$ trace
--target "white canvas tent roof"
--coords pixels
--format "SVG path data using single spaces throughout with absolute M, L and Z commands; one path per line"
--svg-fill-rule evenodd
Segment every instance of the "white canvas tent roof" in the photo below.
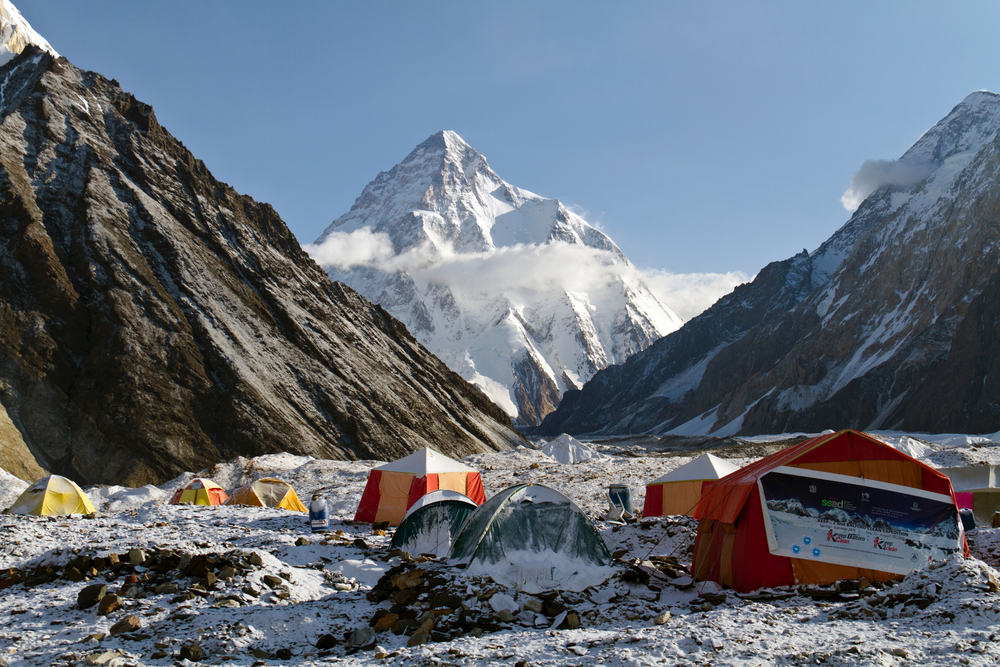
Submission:
M 426 505 L 449 500 L 456 501 L 468 504 L 475 508 L 479 506 L 472 499 L 465 495 L 456 491 L 439 489 L 425 494 L 415 501 L 407 511 L 404 516 L 404 520 L 417 510 Z
M 1000 491 L 997 485 L 997 466 L 987 465 L 979 465 L 975 466 L 968 466 L 945 468 L 939 470 L 950 478 L 954 492 L 984 491 Z
M 429 473 L 468 472 L 477 472 L 476 470 L 429 448 L 424 448 L 414 453 L 389 463 L 373 468 L 376 470 L 409 473 L 419 476 L 423 476 Z
M 720 479 L 740 468 L 711 454 L 704 454 L 649 483 L 655 484 L 671 482 Z

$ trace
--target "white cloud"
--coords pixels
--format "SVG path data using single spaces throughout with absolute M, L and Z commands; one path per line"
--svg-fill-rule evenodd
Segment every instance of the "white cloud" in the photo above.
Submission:
M 355 267 L 371 267 L 387 272 L 406 271 L 419 283 L 437 282 L 451 285 L 456 288 L 498 293 L 522 289 L 545 291 L 556 289 L 585 292 L 608 284 L 623 272 L 624 267 L 615 264 L 615 257 L 610 252 L 576 244 L 559 242 L 540 245 L 521 244 L 479 253 L 457 253 L 449 246 L 435 246 L 428 243 L 394 256 L 388 236 L 362 228 L 352 233 L 332 232 L 320 245 L 304 245 L 304 249 L 322 266 L 346 270 Z
M 723 273 L 700 273 L 680 274 L 656 269 L 641 271 L 645 281 L 657 296 L 680 316 L 683 320 L 687 321 L 700 314 L 723 296 L 729 293 L 738 285 L 751 281 L 753 277 L 739 271 Z
M 304 244 L 303 249 L 319 264 L 325 267 L 332 266 L 342 269 L 347 269 L 354 266 L 374 266 L 390 261 L 393 255 L 392 243 L 385 233 L 374 233 L 365 227 L 354 232 L 348 233 L 335 231 L 330 233 L 321 244 Z
M 919 161 L 869 160 L 865 161 L 854 175 L 850 185 L 841 198 L 841 203 L 848 212 L 854 212 L 868 196 L 880 187 L 887 185 L 902 187 L 909 187 L 917 184 L 933 172 L 936 166 L 933 162 Z
M 345 271 L 355 267 L 370 267 L 386 272 L 405 271 L 419 284 L 438 283 L 447 284 L 457 291 L 480 292 L 487 295 L 510 294 L 523 290 L 542 292 L 550 291 L 593 292 L 616 282 L 629 274 L 644 281 L 657 296 L 685 321 L 699 314 L 736 286 L 752 279 L 742 272 L 679 274 L 661 270 L 642 271 L 622 265 L 612 253 L 578 244 L 556 242 L 539 245 L 521 244 L 479 253 L 457 253 L 449 246 L 438 247 L 428 243 L 395 256 L 387 235 L 362 229 L 350 233 L 333 232 L 319 245 L 307 245 L 303 248 L 322 266 L 332 266 Z

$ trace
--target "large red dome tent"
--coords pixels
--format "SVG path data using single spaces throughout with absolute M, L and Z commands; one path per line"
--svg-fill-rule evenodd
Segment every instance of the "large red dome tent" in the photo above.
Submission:
M 702 497 L 693 516 L 700 520 L 692 565 L 693 575 L 700 580 L 714 581 L 744 593 L 764 587 L 800 584 L 825 584 L 844 579 L 890 580 L 922 565 L 929 558 L 940 558 L 957 550 L 969 551 L 960 528 L 953 491 L 948 476 L 861 432 L 846 430 L 809 439 L 747 466 L 719 480 Z

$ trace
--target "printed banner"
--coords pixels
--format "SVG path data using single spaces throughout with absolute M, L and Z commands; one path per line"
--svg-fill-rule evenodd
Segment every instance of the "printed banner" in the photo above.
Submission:
M 866 480 L 856 477 L 781 466 L 762 476 L 758 481 L 769 547 L 772 554 L 904 574 L 932 560 L 939 560 L 962 549 L 958 510 L 950 497 L 904 486 Z

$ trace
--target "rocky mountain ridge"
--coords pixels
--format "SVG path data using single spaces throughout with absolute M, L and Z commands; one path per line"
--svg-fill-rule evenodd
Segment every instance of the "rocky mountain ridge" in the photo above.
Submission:
M 914 182 L 890 182 L 874 189 L 844 226 L 816 250 L 767 266 L 749 285 L 742 285 L 682 328 L 622 364 L 598 373 L 580 392 L 567 393 L 561 406 L 542 426 L 542 433 L 635 432 L 724 435 L 808 431 L 845 427 L 991 433 L 1000 427 L 1000 416 L 993 408 L 1000 399 L 1000 385 L 991 372 L 997 304 L 996 266 L 1000 212 L 1000 95 L 974 92 L 918 140 L 893 166 L 904 166 Z
M 681 320 L 651 292 L 636 270 L 612 240 L 557 200 L 547 199 L 506 183 L 491 169 L 485 158 L 453 132 L 445 131 L 431 136 L 390 171 L 381 173 L 366 188 L 348 213 L 334 221 L 310 250 L 333 279 L 345 282 L 398 317 L 415 336 L 453 369 L 481 389 L 521 424 L 536 424 L 558 405 L 564 390 L 578 388 L 598 370 L 625 359 L 681 325 Z M 355 238 L 369 241 L 380 249 L 363 257 L 332 256 L 328 251 L 349 245 Z
M 400 322 L 347 287 L 332 282 L 301 248 L 275 211 L 215 180 L 206 167 L 158 123 L 152 108 L 121 90 L 118 84 L 29 45 L 0 71 L 0 371 L 0 466 L 28 480 L 50 470 L 84 483 L 143 485 L 232 458 L 284 451 L 317 457 L 392 459 L 428 445 L 453 456 L 507 447 L 520 440 L 505 414 L 417 343 Z

